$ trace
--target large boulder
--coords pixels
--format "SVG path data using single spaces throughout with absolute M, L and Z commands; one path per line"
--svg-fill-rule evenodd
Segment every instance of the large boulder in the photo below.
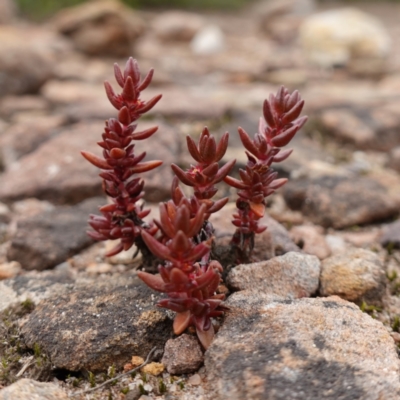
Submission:
M 211 346 L 205 354 L 205 363 L 209 385 L 209 397 L 216 400 L 268 399 L 347 400 L 360 399 L 371 400 L 382 399 L 388 400 L 400 398 L 400 384 L 399 379 L 400 365 L 394 341 L 382 323 L 361 312 L 357 306 L 334 296 L 327 298 L 311 298 L 271 302 L 265 294 L 247 291 L 235 293 L 228 299 L 227 304 L 230 310 L 224 323 Z

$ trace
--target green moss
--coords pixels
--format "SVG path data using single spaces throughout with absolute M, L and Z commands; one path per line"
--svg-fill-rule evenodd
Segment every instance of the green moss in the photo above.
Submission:
M 391 326 L 393 330 L 393 331 L 398 332 L 400 331 L 400 317 L 396 315 L 393 319 L 392 325 Z
M 175 8 L 198 9 L 235 9 L 250 2 L 252 0 L 122 0 L 128 5 L 134 8 L 149 8 L 153 7 L 160 8 Z M 40 20 L 48 17 L 54 14 L 63 8 L 75 6 L 84 3 L 86 0 L 43 0 L 39 1 L 25 0 L 16 0 L 18 6 L 22 13 L 26 16 L 33 19 Z
M 146 395 L 149 393 L 143 388 L 145 387 L 141 384 L 138 386 L 140 394 L 142 395 Z
M 125 388 L 121 388 L 121 393 L 125 394 L 125 395 L 129 393 L 129 387 L 123 387 Z
M 0 312 L 0 385 L 9 385 L 17 380 L 16 374 L 20 371 L 23 365 L 19 362 L 23 356 L 30 356 L 31 354 L 30 350 L 25 346 L 20 337 L 18 320 L 34 310 L 34 304 L 29 298 L 25 301 Z M 36 370 L 36 366 L 29 369 L 29 373 L 39 375 L 39 371 Z
M 92 387 L 92 388 L 96 386 L 96 379 L 94 373 L 93 373 L 89 371 L 89 376 L 88 380 L 89 380 L 90 387 Z
M 159 381 L 159 387 L 158 387 L 160 394 L 163 394 L 167 392 L 167 387 L 163 380 L 161 378 Z

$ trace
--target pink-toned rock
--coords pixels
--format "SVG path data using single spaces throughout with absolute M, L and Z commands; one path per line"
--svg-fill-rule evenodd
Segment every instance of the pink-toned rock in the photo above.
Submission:
M 100 139 L 104 126 L 104 122 L 91 121 L 93 122 L 81 123 L 66 128 L 55 137 L 49 140 L 32 153 L 21 158 L 18 163 L 14 164 L 13 169 L 3 174 L 0 178 L 0 201 L 13 201 L 30 197 L 48 200 L 55 203 L 76 203 L 86 198 L 102 194 L 101 180 L 98 176 L 99 170 L 88 162 L 81 156 L 80 151 L 85 150 L 100 155 L 102 150 L 96 144 Z M 166 125 L 160 126 L 159 132 L 144 142 L 137 142 L 135 149 L 138 154 L 143 151 L 147 151 L 146 160 L 157 159 L 162 159 L 164 162 L 163 166 L 153 171 L 143 174 L 146 184 L 145 188 L 146 198 L 152 201 L 159 201 L 169 197 L 172 174 L 169 166 L 172 161 L 176 161 L 178 146 L 178 142 L 175 138 L 176 132 L 171 130 Z M 140 123 L 138 129 L 146 129 L 156 124 Z
M 203 354 L 199 343 L 196 337 L 184 334 L 174 339 L 169 339 L 165 345 L 164 354 L 161 362 L 166 366 L 167 370 L 170 374 L 180 374 L 191 373 L 197 371 L 203 363 Z
M 98 170 L 94 168 L 81 156 L 80 151 L 84 149 L 93 149 L 96 153 L 100 154 L 93 144 L 98 140 L 103 129 L 104 122 L 89 122 L 75 125 L 67 128 L 56 137 L 46 142 L 35 151 L 21 158 L 12 170 L 6 172 L 0 178 L 0 198 L 6 201 L 13 201 L 31 197 L 48 200 L 57 203 L 76 203 L 88 197 L 102 194 L 101 181 L 98 175 Z
M 316 256 L 303 254 L 295 252 L 290 252 L 281 256 L 275 257 L 267 261 L 249 264 L 241 264 L 231 269 L 226 280 L 227 285 L 234 290 L 248 290 L 261 292 L 267 295 L 276 296 L 289 299 L 305 297 L 309 297 L 317 291 L 319 283 L 320 267 L 320 262 Z
M 214 400 L 271 399 L 389 399 L 397 399 L 400 395 L 400 385 L 399 380 L 400 366 L 394 341 L 383 324 L 360 311 L 359 307 L 335 296 L 327 298 L 312 298 L 271 302 L 264 294 L 248 290 L 247 303 L 242 292 L 235 293 L 227 300 L 227 305 L 230 309 L 222 327 L 205 355 L 205 364 L 208 382 L 213 382 L 208 388 L 208 396 Z
M 260 220 L 263 225 L 267 226 L 267 230 L 260 234 L 255 236 L 255 244 L 252 257 L 255 261 L 260 261 L 267 260 L 273 257 L 292 251 L 292 252 L 301 251 L 299 247 L 292 241 L 286 228 L 267 214 Z M 228 264 L 237 263 L 235 257 L 230 246 L 232 236 L 236 229 L 231 222 L 232 216 L 236 209 L 235 203 L 228 203 L 222 210 L 217 213 L 211 215 L 210 220 L 215 230 L 216 244 L 215 249 L 216 255 L 224 265 Z
M 56 30 L 70 38 L 78 50 L 91 55 L 101 55 L 126 56 L 132 54 L 132 47 L 135 41 L 142 33 L 144 29 L 144 23 L 139 15 L 119 1 L 101 0 L 97 0 L 61 10 L 51 21 Z
M 52 42 L 57 40 L 42 30 L 36 29 L 20 29 L 10 26 L 0 26 L 0 41 L 2 45 L 0 49 L 0 69 L 2 73 L 0 81 L 0 92 L 2 96 L 9 94 L 22 94 L 37 91 L 43 83 L 51 77 L 53 61 L 57 51 L 50 47 Z
M 291 238 L 305 253 L 315 255 L 320 259 L 323 259 L 329 256 L 331 252 L 325 240 L 323 233 L 323 228 L 319 226 L 311 225 L 303 225 L 299 226 L 296 226 L 291 229 L 289 233 Z
M 159 39 L 163 41 L 180 41 L 189 42 L 195 35 L 206 23 L 205 19 L 198 14 L 181 11 L 167 11 L 158 14 L 153 20 L 151 24 L 152 26 L 152 30 Z
M 0 104 L 0 114 L 6 118 L 12 117 L 16 114 L 22 112 L 43 112 L 48 110 L 49 106 L 48 102 L 42 97 L 37 95 L 22 95 L 18 96 L 10 95 L 1 99 Z
M 335 175 L 328 175 L 312 178 L 303 178 L 289 181 L 283 188 L 284 197 L 289 207 L 300 211 L 314 223 L 325 227 L 342 228 L 355 225 L 381 221 L 397 214 L 398 208 L 398 201 L 395 194 L 391 194 L 387 188 L 377 180 L 362 176 L 351 177 Z
M 60 386 L 53 383 L 43 382 L 39 382 L 35 380 L 23 378 L 19 380 L 11 385 L 1 390 L 0 391 L 0 400 L 16 399 L 21 400 L 67 400 L 69 398 L 64 390 Z
M 16 2 L 13 0 L 0 0 L 0 24 L 10 24 L 15 18 L 17 13 L 17 9 Z
M 4 131 L 0 138 L 0 159 L 1 163 L 5 169 L 11 168 L 13 163 L 23 156 L 33 151 L 37 148 L 44 142 L 57 133 L 62 125 L 66 123 L 66 117 L 59 115 L 45 116 L 40 115 L 36 116 L 31 114 L 30 118 L 14 124 Z
M 49 80 L 41 89 L 41 94 L 48 102 L 58 104 L 79 104 L 91 101 L 95 101 L 97 98 L 102 97 L 106 100 L 106 97 L 103 85 L 99 83 L 84 82 L 77 80 L 68 80 L 64 81 L 56 80 Z M 109 106 L 110 113 L 114 109 L 110 104 Z
M 18 261 L 25 270 L 42 270 L 50 268 L 65 261 L 70 257 L 77 253 L 81 250 L 91 245 L 93 241 L 86 233 L 88 226 L 86 222 L 89 214 L 96 213 L 99 206 L 106 200 L 102 197 L 98 198 L 97 197 L 86 201 L 74 206 L 62 206 L 58 207 L 53 210 L 40 213 L 30 217 L 23 218 L 18 220 L 16 229 L 11 238 L 11 244 L 6 255 L 10 261 Z
M 4 263 L 0 264 L 0 280 L 9 279 L 15 277 L 21 270 L 21 264 L 15 261 L 11 261 L 13 262 Z

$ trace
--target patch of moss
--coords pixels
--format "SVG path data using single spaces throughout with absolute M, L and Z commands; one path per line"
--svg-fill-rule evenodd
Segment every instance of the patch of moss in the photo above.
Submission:
M 51 376 L 51 364 L 46 355 L 42 354 L 39 346 L 35 345 L 33 351 L 27 348 L 20 334 L 18 321 L 33 311 L 35 306 L 32 300 L 28 299 L 23 302 L 14 306 L 8 308 L 0 313 L 0 336 L 2 339 L 0 342 L 0 385 L 6 386 L 14 382 L 21 377 L 16 375 L 25 367 L 23 375 L 21 376 L 41 381 L 47 381 Z
M 198 9 L 235 9 L 251 2 L 253 0 L 121 0 L 127 5 L 137 9 L 154 7 L 159 8 L 175 8 Z M 41 20 L 54 14 L 64 8 L 75 6 L 85 2 L 85 0 L 43 0 L 39 1 L 25 0 L 16 0 L 18 7 L 25 16 L 32 19 Z

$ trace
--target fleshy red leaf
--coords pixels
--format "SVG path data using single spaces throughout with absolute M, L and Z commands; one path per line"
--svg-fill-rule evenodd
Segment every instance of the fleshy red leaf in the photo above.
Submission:
M 221 138 L 217 146 L 216 153 L 214 160 L 217 162 L 220 161 L 225 154 L 228 146 L 229 140 L 229 133 L 227 132 L 225 132 Z
M 218 183 L 223 180 L 232 169 L 234 166 L 236 162 L 236 160 L 234 159 L 228 162 L 219 169 L 217 174 L 216 174 L 214 179 L 214 183 Z
M 149 171 L 160 166 L 163 162 L 159 160 L 154 160 L 152 161 L 151 161 L 140 163 L 131 168 L 131 172 L 134 173 L 140 173 Z
M 171 168 L 175 174 L 179 179 L 182 183 L 188 186 L 195 186 L 195 181 L 186 173 L 179 167 L 175 164 L 171 163 Z
M 258 150 L 253 142 L 250 138 L 246 131 L 245 131 L 240 127 L 239 126 L 238 130 L 243 146 L 251 153 L 257 157 L 258 153 Z
M 155 69 L 151 68 L 143 80 L 140 84 L 137 89 L 140 91 L 142 91 L 148 87 L 148 86 L 151 82 L 153 77 L 154 71 L 154 70 Z
M 162 97 L 162 95 L 161 94 L 154 97 L 139 108 L 137 110 L 138 113 L 142 114 L 148 111 L 153 108 Z
M 294 105 L 294 107 L 289 110 L 289 111 L 282 115 L 281 119 L 281 123 L 284 125 L 288 124 L 288 123 L 292 122 L 297 118 L 298 118 L 303 108 L 304 104 L 304 100 L 301 101 Z
M 207 331 L 206 329 L 206 331 L 196 328 L 196 332 L 199 339 L 204 349 L 208 349 L 211 344 L 213 339 L 215 335 L 214 329 L 212 323 L 210 327 Z
M 300 128 L 296 125 L 295 125 L 288 129 L 287 129 L 273 138 L 272 137 L 271 141 L 273 145 L 278 147 L 282 147 L 288 144 L 292 139 Z
M 124 86 L 124 78 L 120 68 L 118 64 L 116 62 L 114 65 L 114 74 L 117 82 L 122 89 Z
M 273 162 L 281 162 L 288 158 L 293 151 L 293 149 L 287 149 L 285 150 L 280 152 L 273 157 Z
M 189 152 L 195 161 L 199 162 L 203 162 L 201 160 L 201 157 L 195 141 L 189 136 L 186 137 L 187 143 L 187 145 Z
M 263 113 L 265 120 L 268 124 L 269 126 L 273 128 L 276 126 L 275 121 L 274 115 L 272 110 L 271 103 L 266 99 L 264 102 L 263 109 Z
M 81 151 L 82 156 L 92 164 L 97 167 L 101 169 L 108 170 L 113 169 L 105 160 L 92 153 L 84 151 Z
M 191 319 L 191 315 L 190 311 L 185 311 L 187 312 L 177 313 L 176 315 L 173 324 L 173 328 L 174 332 L 176 335 L 180 335 L 182 333 L 187 329 L 190 324 Z
M 161 292 L 165 292 L 165 287 L 166 285 L 160 275 L 155 275 L 142 271 L 138 271 L 137 276 L 148 286 L 154 290 Z
M 231 186 L 242 190 L 247 189 L 247 185 L 241 181 L 236 179 L 229 176 L 227 176 L 224 178 L 224 182 Z
M 145 231 L 142 230 L 141 235 L 144 241 L 151 252 L 157 257 L 163 260 L 168 260 L 171 258 L 171 254 L 170 250 L 166 246 L 162 244 L 152 236 Z
M 146 139 L 153 135 L 158 129 L 158 125 L 154 127 L 150 128 L 143 131 L 137 132 L 134 133 L 130 135 L 131 139 L 136 140 L 141 140 Z

